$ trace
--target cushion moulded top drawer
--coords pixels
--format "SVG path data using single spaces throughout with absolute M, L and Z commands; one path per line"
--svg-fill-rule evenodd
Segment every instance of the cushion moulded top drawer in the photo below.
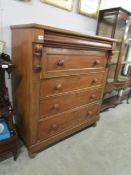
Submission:
M 64 71 L 86 69 L 100 69 L 105 68 L 107 61 L 107 57 L 105 52 L 99 51 L 87 51 L 66 49 L 52 48 L 43 48 L 43 56 L 42 60 L 43 72 L 50 72 L 55 71 L 53 72 L 60 71 Z

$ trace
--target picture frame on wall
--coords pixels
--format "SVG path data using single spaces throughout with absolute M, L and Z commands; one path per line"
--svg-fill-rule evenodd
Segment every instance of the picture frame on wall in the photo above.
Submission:
M 60 8 L 65 9 L 69 11 L 72 11 L 73 7 L 74 0 L 40 0 L 41 2 L 49 4 Z
M 99 13 L 99 11 L 101 0 L 79 0 L 78 12 L 81 14 L 96 18 L 98 17 Z

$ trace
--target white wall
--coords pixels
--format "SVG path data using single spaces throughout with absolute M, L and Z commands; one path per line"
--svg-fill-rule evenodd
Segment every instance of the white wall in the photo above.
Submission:
M 22 2 L 19 0 L 0 0 L 0 39 L 3 40 L 7 43 L 6 46 L 6 52 L 10 54 L 11 54 L 11 32 L 9 26 L 11 25 L 29 23 L 38 23 L 57 27 L 71 30 L 89 34 L 95 34 L 97 22 L 95 19 L 77 13 L 78 1 L 80 0 L 74 0 L 74 7 L 72 12 L 69 12 L 63 9 L 58 8 L 44 3 L 41 3 L 40 0 L 32 0 L 29 2 Z M 129 0 L 102 0 L 102 1 L 100 9 L 116 7 L 120 6 L 128 10 L 130 10 L 131 6 L 131 1 Z
M 1 2 L 2 15 L 1 17 L 2 23 L 2 27 L 0 35 L 0 39 L 6 41 L 6 49 L 7 53 L 10 53 L 11 42 L 10 40 L 11 36 L 11 32 L 9 26 L 11 25 L 29 23 L 38 23 L 57 27 L 67 29 L 84 33 L 93 34 L 95 33 L 96 27 L 96 20 L 77 13 L 78 0 L 74 0 L 74 5 L 73 12 L 69 12 L 63 9 L 58 8 L 44 3 L 41 3 L 40 0 L 31 0 L 31 2 L 22 2 L 19 0 L 0 0 Z
M 102 0 L 101 6 L 100 9 L 104 9 L 116 7 L 121 7 L 131 12 L 131 0 Z

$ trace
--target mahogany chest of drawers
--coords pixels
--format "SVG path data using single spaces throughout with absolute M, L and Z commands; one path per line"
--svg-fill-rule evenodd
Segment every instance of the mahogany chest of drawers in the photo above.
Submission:
M 18 126 L 19 132 L 25 143 L 30 153 L 35 153 L 44 148 L 75 132 L 94 124 L 98 119 L 106 78 L 108 68 L 107 67 L 112 48 L 115 40 L 107 38 L 86 35 L 59 29 L 49 27 L 37 24 L 30 24 L 26 25 L 22 25 L 12 26 L 12 54 L 13 62 L 16 66 L 13 78 L 13 92 L 14 102 L 17 111 L 16 115 L 18 120 Z

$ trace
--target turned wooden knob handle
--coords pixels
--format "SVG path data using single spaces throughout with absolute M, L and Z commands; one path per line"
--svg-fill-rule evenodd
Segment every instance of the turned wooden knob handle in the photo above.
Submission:
M 53 107 L 55 110 L 58 110 L 60 106 L 59 104 L 54 104 Z
M 95 99 L 96 97 L 95 93 L 94 95 L 93 93 L 91 96 L 91 99 Z
M 95 60 L 95 62 L 94 62 L 96 65 L 100 64 L 100 60 Z
M 92 81 L 92 85 L 93 84 L 97 83 L 97 79 L 93 79 Z
M 87 116 L 92 116 L 93 112 L 92 111 L 88 111 L 87 114 Z
M 62 58 L 60 61 L 59 59 L 57 63 L 58 65 L 59 66 L 63 66 L 64 64 L 64 60 Z
M 53 129 L 57 129 L 58 128 L 57 124 L 53 124 L 52 127 Z
M 60 84 L 59 84 L 55 86 L 55 90 L 61 90 L 62 89 L 62 85 Z

